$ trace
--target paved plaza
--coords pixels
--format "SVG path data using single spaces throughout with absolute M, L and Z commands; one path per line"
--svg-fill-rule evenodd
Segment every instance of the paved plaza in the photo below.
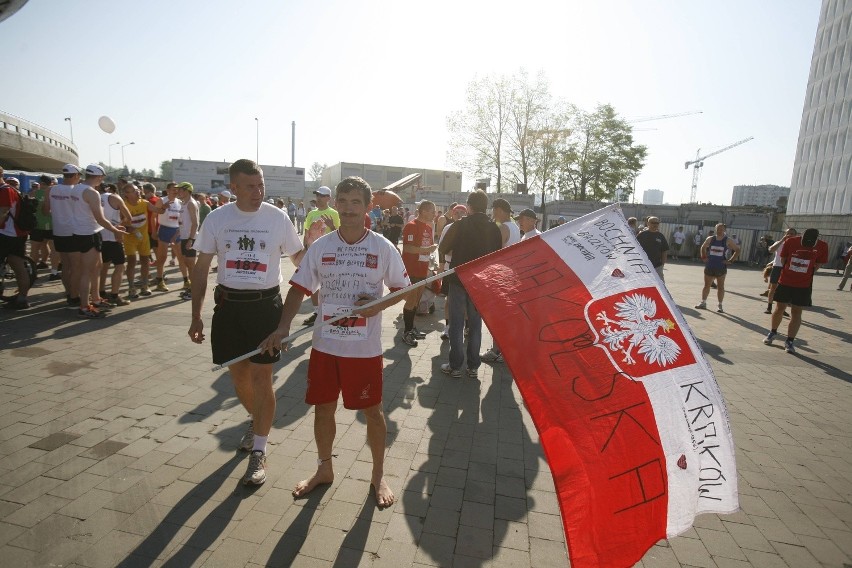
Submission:
M 384 318 L 385 376 L 384 398 L 389 430 L 386 473 L 399 501 L 391 508 L 379 511 L 368 491 L 371 466 L 363 415 L 338 408 L 334 484 L 294 502 L 291 487 L 315 469 L 312 410 L 303 402 L 310 336 L 300 338 L 275 368 L 276 418 L 270 438 L 269 479 L 254 491 L 239 485 L 248 457 L 235 451 L 248 417 L 235 399 L 228 372 L 211 372 L 210 344 L 194 345 L 187 336 L 191 307 L 174 291 L 138 300 L 99 321 L 83 321 L 64 307 L 60 284 L 41 281 L 32 294 L 32 310 L 0 314 L 0 567 L 268 566 L 341 567 L 565 567 L 568 561 L 552 480 L 537 434 L 506 365 L 482 365 L 478 379 L 453 379 L 439 372 L 449 346 L 438 338 L 443 327 L 437 316 L 418 317 L 417 326 L 430 334 L 414 349 L 400 342 L 401 303 L 387 311 Z M 667 266 L 667 285 L 705 349 L 728 403 L 737 450 L 741 512 L 732 515 L 701 515 L 686 535 L 654 545 L 637 567 L 852 567 L 852 292 L 839 292 L 833 270 L 823 270 L 815 279 L 815 308 L 805 313 L 797 355 L 785 354 L 782 340 L 769 347 L 762 344 L 768 325 L 760 271 L 739 268 L 729 272 L 725 314 L 695 310 L 703 275 L 699 264 L 681 263 Z M 204 315 L 208 333 L 212 304 L 209 293 Z M 715 308 L 715 290 L 707 304 Z

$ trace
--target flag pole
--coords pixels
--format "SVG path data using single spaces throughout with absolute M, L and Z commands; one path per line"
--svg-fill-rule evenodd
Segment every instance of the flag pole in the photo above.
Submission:
M 355 315 L 362 310 L 367 309 L 387 300 L 398 297 L 432 282 L 450 275 L 454 273 L 456 269 L 452 268 L 444 272 L 436 274 L 402 289 L 396 291 L 361 306 L 358 306 L 347 312 L 324 321 L 318 325 L 323 326 L 331 325 L 337 322 Z M 213 367 L 212 371 L 217 371 L 261 353 L 262 349 L 258 348 L 252 351 Z M 309 332 L 313 331 L 313 327 L 306 327 L 289 335 L 281 341 L 282 344 L 291 342 L 295 339 Z

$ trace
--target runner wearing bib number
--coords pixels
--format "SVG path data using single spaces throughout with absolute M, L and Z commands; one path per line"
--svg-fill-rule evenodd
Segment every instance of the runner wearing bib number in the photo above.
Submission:
M 212 211 L 206 218 L 192 247 L 198 253 L 191 279 L 192 322 L 188 333 L 192 341 L 199 344 L 204 341 L 202 309 L 207 289 L 207 279 L 214 256 L 218 258 L 217 282 L 211 339 L 214 362 L 221 364 L 258 348 L 264 349 L 262 353 L 230 365 L 229 370 L 239 400 L 250 414 L 252 421 L 240 444 L 241 449 L 252 452 L 243 482 L 247 485 L 260 485 L 266 481 L 266 443 L 275 413 L 275 397 L 272 387 L 272 363 L 279 360 L 281 341 L 287 334 L 281 324 L 282 300 L 278 290 L 281 282 L 280 260 L 282 255 L 289 255 L 297 267 L 303 255 L 302 243 L 286 213 L 264 202 L 264 183 L 262 169 L 252 161 L 243 159 L 232 164 L 229 169 L 231 190 L 237 195 L 237 203 Z
M 740 247 L 731 238 L 727 237 L 725 223 L 718 223 L 715 228 L 715 234 L 708 237 L 702 245 L 700 251 L 701 259 L 706 263 L 704 273 L 704 286 L 702 290 L 702 299 L 695 309 L 707 309 L 706 303 L 711 286 L 715 280 L 717 287 L 717 293 L 718 305 L 717 312 L 724 313 L 723 304 L 725 293 L 725 279 L 727 272 L 727 265 L 734 263 L 740 253 Z M 734 250 L 730 259 L 726 259 L 726 249 Z
M 401 296 L 377 305 L 335 324 L 315 327 L 309 365 L 306 403 L 315 405 L 314 429 L 318 453 L 317 470 L 313 476 L 298 483 L 292 492 L 295 498 L 303 497 L 319 485 L 332 483 L 334 479 L 332 448 L 335 436 L 335 412 L 341 391 L 345 408 L 363 410 L 367 423 L 367 437 L 373 460 L 371 486 L 379 508 L 392 505 L 396 498 L 384 479 L 383 467 L 387 430 L 382 407 L 382 379 L 381 310 L 402 300 Z M 386 285 L 391 291 L 408 286 L 409 280 L 399 253 L 392 243 L 380 235 L 364 227 L 363 220 L 372 198 L 370 186 L 360 177 L 347 177 L 336 188 L 336 207 L 342 222 L 338 230 L 320 238 L 310 246 L 298 271 L 293 275 L 282 318 L 283 326 L 288 330 L 306 295 L 318 292 L 321 322 L 381 297 Z

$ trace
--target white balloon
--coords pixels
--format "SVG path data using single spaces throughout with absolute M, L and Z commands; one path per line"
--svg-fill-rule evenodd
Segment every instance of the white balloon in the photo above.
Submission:
M 116 126 L 114 122 L 110 117 L 106 116 L 101 116 L 98 120 L 98 124 L 101 129 L 105 132 L 109 134 L 114 133 Z

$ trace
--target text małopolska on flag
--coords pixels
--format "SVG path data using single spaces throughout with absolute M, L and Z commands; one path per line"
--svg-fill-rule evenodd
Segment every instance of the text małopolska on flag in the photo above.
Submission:
M 555 481 L 572 567 L 633 566 L 657 540 L 686 532 L 699 512 L 731 513 L 738 509 L 737 480 L 733 441 L 725 403 L 713 374 L 687 324 L 652 267 L 617 206 L 611 206 L 455 269 L 499 344 L 537 428 Z

